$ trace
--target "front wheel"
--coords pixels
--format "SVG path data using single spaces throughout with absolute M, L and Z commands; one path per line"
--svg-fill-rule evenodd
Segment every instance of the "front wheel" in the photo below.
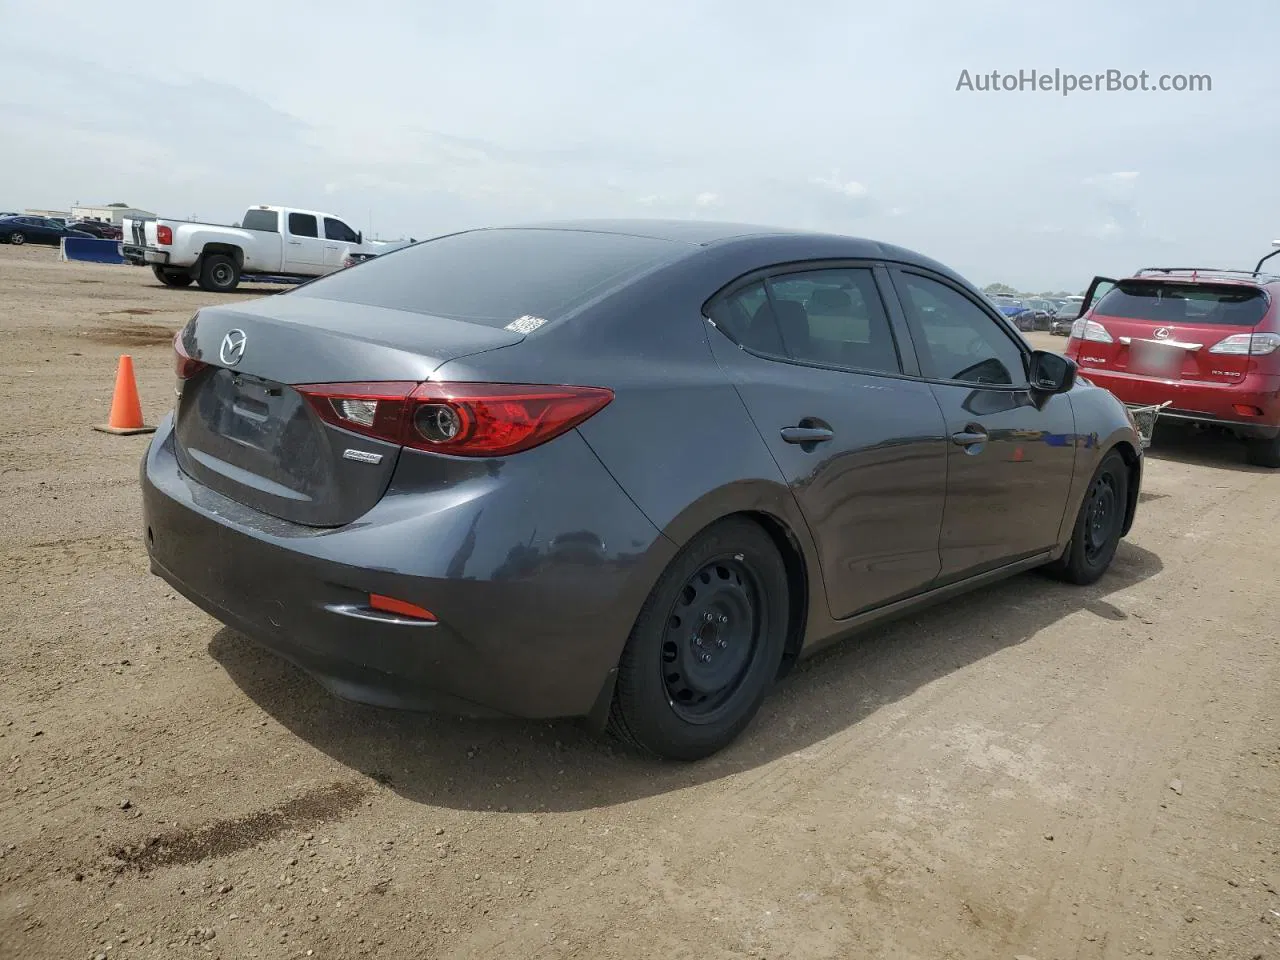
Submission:
M 1118 547 L 1128 506 L 1129 467 L 1119 452 L 1112 450 L 1103 459 L 1090 482 L 1073 528 L 1071 540 L 1064 554 L 1045 568 L 1046 572 L 1062 580 L 1080 585 L 1088 585 L 1099 579 L 1109 567 Z
M 1250 438 L 1246 440 L 1246 456 L 1249 464 L 1273 469 L 1280 468 L 1280 435 L 1275 438 Z
M 24 234 L 20 232 L 14 232 L 8 235 L 8 243 L 15 245 L 23 245 L 26 241 Z
M 210 292 L 231 292 L 238 286 L 240 275 L 235 260 L 225 254 L 212 254 L 203 259 L 200 270 L 199 285 L 201 289 Z
M 790 602 L 785 564 L 766 531 L 746 519 L 729 519 L 713 525 L 688 543 L 659 579 L 641 611 L 621 658 L 608 728 L 623 741 L 640 750 L 666 759 L 690 761 L 705 758 L 730 744 L 753 719 L 780 667 L 786 641 Z

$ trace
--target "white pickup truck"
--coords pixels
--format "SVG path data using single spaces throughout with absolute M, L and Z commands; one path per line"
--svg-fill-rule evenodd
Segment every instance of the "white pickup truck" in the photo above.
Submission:
M 205 291 L 224 292 L 234 290 L 242 280 L 300 281 L 340 270 L 351 253 L 377 254 L 385 244 L 377 241 L 365 242 L 361 233 L 336 216 L 327 213 L 262 204 L 248 209 L 238 227 L 180 220 L 124 218 L 121 252 L 127 262 L 150 266 L 158 279 L 167 286 L 184 287 L 196 282 Z

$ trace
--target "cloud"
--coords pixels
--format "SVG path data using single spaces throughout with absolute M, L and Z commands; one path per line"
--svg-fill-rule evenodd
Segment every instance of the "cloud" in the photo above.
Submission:
M 841 181 L 837 174 L 830 177 L 814 177 L 809 180 L 814 185 L 832 191 L 852 199 L 860 199 L 868 196 L 869 192 L 867 187 L 858 181 Z

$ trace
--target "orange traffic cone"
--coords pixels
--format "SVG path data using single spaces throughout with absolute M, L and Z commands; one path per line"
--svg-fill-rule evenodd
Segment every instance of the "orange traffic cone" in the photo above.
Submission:
M 122 355 L 119 360 L 117 375 L 112 403 L 107 424 L 93 427 L 97 431 L 120 435 L 128 435 L 154 432 L 154 427 L 144 425 L 140 402 L 134 374 L 132 359 L 130 355 Z

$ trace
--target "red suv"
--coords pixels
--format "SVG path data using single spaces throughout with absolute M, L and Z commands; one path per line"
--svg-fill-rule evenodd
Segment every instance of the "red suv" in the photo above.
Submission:
M 1225 427 L 1246 441 L 1250 463 L 1271 468 L 1280 467 L 1280 275 L 1261 273 L 1262 260 L 1254 271 L 1207 270 L 1191 268 L 1147 268 L 1124 280 L 1095 277 L 1072 328 L 1065 353 L 1078 364 L 1081 374 L 1132 407 L 1168 403 L 1160 417 Z

